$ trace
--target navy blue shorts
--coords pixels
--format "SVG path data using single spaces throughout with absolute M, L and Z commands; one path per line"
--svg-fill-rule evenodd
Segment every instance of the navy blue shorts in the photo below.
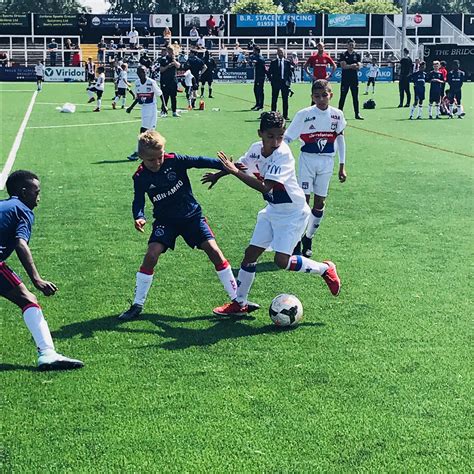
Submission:
M 429 104 L 430 103 L 434 103 L 439 104 L 441 99 L 441 92 L 440 90 L 436 91 L 437 90 L 433 91 L 430 90 Z
M 415 101 L 421 101 L 425 100 L 425 88 L 417 88 L 415 87 L 414 91 Z
M 455 101 L 456 100 L 457 105 L 461 104 L 462 95 L 461 94 L 461 89 L 457 90 L 452 90 L 452 89 L 450 90 L 449 99 L 451 104 L 453 104 Z
M 20 278 L 13 270 L 9 268 L 5 262 L 0 262 L 0 296 L 5 296 L 22 283 Z
M 163 244 L 166 248 L 170 248 L 174 250 L 177 237 L 181 236 L 191 248 L 199 248 L 202 243 L 206 241 L 215 239 L 214 235 L 205 217 L 199 214 L 188 219 L 183 219 L 175 221 L 161 221 L 157 218 L 153 224 L 153 229 L 148 243 L 154 242 Z

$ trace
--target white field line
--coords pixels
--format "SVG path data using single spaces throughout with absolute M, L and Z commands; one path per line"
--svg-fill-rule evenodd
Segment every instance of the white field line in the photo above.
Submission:
M 30 92 L 31 94 L 32 90 L 33 89 L 23 90 L 14 90 L 0 89 L 0 93 L 5 92 Z
M 38 91 L 34 91 L 34 92 L 22 122 L 19 129 L 12 147 L 9 154 L 6 162 L 0 175 L 0 190 L 4 189 L 7 178 L 12 168 L 16 158 L 26 126 L 34 106 Z
M 93 126 L 116 125 L 116 124 L 133 123 L 140 122 L 140 119 L 135 119 L 137 120 L 120 121 L 100 123 L 75 124 L 60 125 L 38 126 L 33 126 L 27 128 L 29 129 L 46 129 L 63 128 L 82 127 Z

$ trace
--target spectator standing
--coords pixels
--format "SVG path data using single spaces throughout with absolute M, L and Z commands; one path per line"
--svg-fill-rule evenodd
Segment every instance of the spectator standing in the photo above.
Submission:
M 101 39 L 97 45 L 98 51 L 97 55 L 97 59 L 99 63 L 104 63 L 105 61 L 105 52 L 107 48 L 107 46 L 102 37 Z
M 84 14 L 80 14 L 77 21 L 78 29 L 81 41 L 83 41 L 84 37 L 84 31 L 87 26 L 87 19 Z
M 198 39 L 196 45 L 199 49 L 200 48 L 204 49 L 206 46 L 204 38 L 202 34 L 200 34 Z
M 67 39 L 65 40 L 64 49 L 64 65 L 65 67 L 69 67 L 71 62 L 71 51 L 73 48 L 72 42 L 71 39 Z
M 223 42 L 222 45 L 219 51 L 219 55 L 220 67 L 224 69 L 227 67 L 228 59 L 228 52 L 227 48 Z
M 139 35 L 137 30 L 132 25 L 132 27 L 128 34 L 129 43 L 130 49 L 135 50 L 138 48 L 139 40 Z
M 115 60 L 115 54 L 117 49 L 117 45 L 115 44 L 114 40 L 110 40 L 110 42 L 108 48 L 107 58 L 108 62 L 114 62 Z
M 208 33 L 204 39 L 205 41 L 205 48 L 209 50 L 212 50 L 214 46 L 213 39 L 214 36 L 213 36 L 211 32 L 208 32 Z
M 169 45 L 171 45 L 172 37 L 172 33 L 169 27 L 166 26 L 164 29 L 162 34 L 163 38 L 163 43 L 165 47 Z
M 113 32 L 113 36 L 115 36 L 120 37 L 121 35 L 121 31 L 119 27 L 118 23 L 115 23 L 114 25 Z
M 266 74 L 265 59 L 261 54 L 261 50 L 258 46 L 254 46 L 252 55 L 248 58 L 254 67 L 254 87 L 255 105 L 250 109 L 257 111 L 263 110 L 264 106 L 264 86 Z
M 81 57 L 79 49 L 78 51 L 76 46 L 73 47 L 77 49 L 72 53 L 72 66 L 75 67 L 80 67 L 81 65 Z
M 0 51 L 0 66 L 3 67 L 8 67 L 9 59 L 8 53 L 5 51 Z
M 355 42 L 353 39 L 349 39 L 347 45 L 347 50 L 340 55 L 339 60 L 342 71 L 341 80 L 341 93 L 338 108 L 342 111 L 344 106 L 345 100 L 350 89 L 351 92 L 355 116 L 356 120 L 363 120 L 359 113 L 358 84 L 358 72 L 361 66 L 361 55 L 355 51 Z
M 148 49 L 151 35 L 150 32 L 146 26 L 145 26 L 143 30 L 142 36 L 145 38 L 142 40 L 143 46 L 146 49 Z
M 290 16 L 286 25 L 286 32 L 287 36 L 294 36 L 296 32 L 296 24 L 293 17 Z
M 225 34 L 226 24 L 224 17 L 224 15 L 220 15 L 220 17 L 217 30 L 218 32 L 218 36 L 220 37 L 224 37 Z
M 190 40 L 190 46 L 192 47 L 197 45 L 197 42 L 200 36 L 198 31 L 195 25 L 193 25 L 189 32 Z
M 210 15 L 206 22 L 206 27 L 208 31 L 208 32 L 214 32 L 215 26 L 216 28 L 216 23 L 214 19 L 213 15 Z
M 233 63 L 233 67 L 235 68 L 239 59 L 243 53 L 243 51 L 238 42 L 236 42 L 234 48 L 232 61 Z
M 48 49 L 50 56 L 50 66 L 55 68 L 56 64 L 58 45 L 54 39 L 54 37 L 48 45 Z
M 126 49 L 126 45 L 125 45 L 123 40 L 121 36 L 119 39 L 116 47 L 117 51 L 117 59 L 119 60 L 123 60 L 124 58 L 124 53 Z
M 272 88 L 272 103 L 271 107 L 272 111 L 277 111 L 277 103 L 280 92 L 282 97 L 283 113 L 285 120 L 289 120 L 288 115 L 288 100 L 293 70 L 291 63 L 285 57 L 285 53 L 282 48 L 278 48 L 277 53 L 277 58 L 272 61 L 268 71 L 268 75 Z
M 411 102 L 410 83 L 410 76 L 412 72 L 413 68 L 413 64 L 411 59 L 409 55 L 409 51 L 406 47 L 404 50 L 404 57 L 400 61 L 400 66 L 399 89 L 399 103 L 398 108 L 403 107 L 404 97 L 406 93 L 406 98 L 405 107 L 409 107 Z

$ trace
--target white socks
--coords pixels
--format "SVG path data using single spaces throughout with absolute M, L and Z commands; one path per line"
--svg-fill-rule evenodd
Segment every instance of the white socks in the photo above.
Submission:
M 329 266 L 328 264 L 317 262 L 303 256 L 296 255 L 290 257 L 286 270 L 291 271 L 322 275 L 328 270 Z
M 47 322 L 44 317 L 41 308 L 37 305 L 32 304 L 27 306 L 23 309 L 23 316 L 25 323 L 33 337 L 39 352 L 50 350 L 54 351 L 54 345 L 50 331 Z
M 242 265 L 239 271 L 237 279 L 237 290 L 236 299 L 241 306 L 245 306 L 248 301 L 248 296 L 251 287 L 255 278 L 256 263 L 251 263 L 246 266 Z
M 143 306 L 145 302 L 148 292 L 152 284 L 153 278 L 153 273 L 150 274 L 140 271 L 136 273 L 136 279 L 135 296 L 133 304 L 137 304 Z
M 219 279 L 221 282 L 231 301 L 237 298 L 237 284 L 230 265 L 226 259 L 222 264 L 215 268 Z
M 323 218 L 324 210 L 324 208 L 320 210 L 315 210 L 314 208 L 311 212 L 309 219 L 308 225 L 306 231 L 306 237 L 310 239 L 312 239 L 318 228 Z
M 101 101 L 103 100 L 99 99 L 97 101 L 97 106 L 100 110 L 101 105 Z
M 94 93 L 92 91 L 88 90 L 87 89 L 87 93 L 89 98 L 93 98 L 94 97 Z

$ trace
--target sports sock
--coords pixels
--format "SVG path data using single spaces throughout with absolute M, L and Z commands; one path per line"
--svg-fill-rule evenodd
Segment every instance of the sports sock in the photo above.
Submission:
M 429 104 L 428 109 L 430 118 L 431 116 L 432 118 L 432 104 Z
M 212 89 L 213 88 L 209 87 L 209 96 L 212 96 Z
M 149 270 L 142 267 L 136 274 L 136 279 L 135 296 L 133 304 L 138 304 L 142 306 L 144 305 L 147 295 L 152 283 L 153 279 L 153 270 Z
M 256 263 L 251 263 L 246 266 L 242 265 L 239 271 L 237 279 L 237 290 L 236 299 L 242 307 L 246 305 L 248 301 L 248 296 L 251 287 L 255 278 Z
M 101 104 L 101 99 L 98 99 L 97 102 L 97 106 L 100 110 Z
M 122 106 L 124 107 L 126 103 L 126 96 L 123 96 L 122 99 Z
M 369 86 L 368 84 L 366 87 L 365 93 L 368 94 Z
M 411 105 L 410 112 L 410 117 L 413 117 L 415 108 L 414 104 L 412 107 Z
M 205 95 L 204 94 L 204 87 L 201 87 L 201 96 Z
M 115 96 L 113 100 L 114 103 L 117 103 L 119 99 L 119 96 Z
M 94 95 L 92 91 L 88 90 L 87 89 L 87 93 L 89 98 L 93 98 Z
M 440 104 L 436 105 L 436 117 L 439 117 L 440 113 L 440 105 L 438 105 Z
M 236 298 L 237 284 L 234 276 L 232 270 L 231 266 L 226 259 L 222 264 L 216 266 L 216 271 L 219 278 L 222 284 L 230 299 L 233 300 Z
M 308 225 L 306 231 L 306 237 L 310 239 L 312 239 L 318 228 L 323 218 L 324 212 L 324 208 L 322 209 L 312 209 L 311 212 Z
M 418 107 L 418 111 L 417 118 L 421 118 L 422 117 L 422 113 L 423 109 L 422 105 L 419 105 Z
M 23 315 L 24 321 L 30 332 L 36 344 L 38 351 L 41 352 L 47 350 L 54 350 L 54 345 L 50 331 L 47 322 L 44 317 L 40 306 L 36 304 L 31 304 L 23 307 Z
M 462 105 L 458 105 L 457 115 L 460 116 L 462 114 L 463 110 L 463 109 Z
M 454 104 L 450 104 L 449 108 L 451 116 L 452 114 L 453 116 L 454 110 Z
M 317 262 L 303 256 L 296 255 L 290 257 L 286 270 L 291 271 L 322 275 L 328 270 L 329 266 L 328 264 Z

